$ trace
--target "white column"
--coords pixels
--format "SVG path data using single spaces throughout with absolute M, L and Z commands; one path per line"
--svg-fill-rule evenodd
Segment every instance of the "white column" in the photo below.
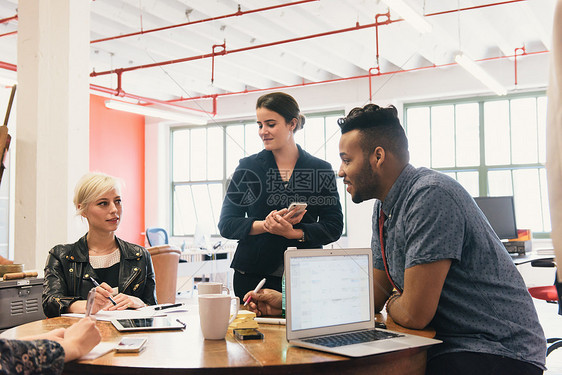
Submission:
M 170 200 L 170 189 L 169 184 L 171 170 L 170 172 L 169 148 L 167 144 L 169 137 L 169 127 L 159 121 L 153 120 L 145 122 L 145 223 L 147 227 L 159 227 L 168 228 L 168 235 L 172 233 L 169 204 Z M 153 198 L 158 196 L 158 200 Z
M 88 0 L 43 0 L 39 1 L 18 1 L 18 64 L 16 177 L 15 190 L 15 227 L 14 250 L 16 262 L 25 263 L 25 269 L 43 269 L 48 250 L 57 244 L 76 240 L 84 231 L 84 226 L 74 216 L 72 201 L 74 187 L 79 177 L 88 170 L 89 150 L 89 15 L 90 5 Z

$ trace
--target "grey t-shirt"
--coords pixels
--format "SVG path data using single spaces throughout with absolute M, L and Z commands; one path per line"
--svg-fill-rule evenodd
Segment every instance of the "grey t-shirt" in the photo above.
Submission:
M 444 259 L 451 259 L 452 263 L 444 283 L 436 313 L 430 324 L 436 331 L 436 338 L 443 340 L 443 344 L 430 348 L 429 358 L 445 353 L 464 351 L 490 353 L 529 362 L 545 369 L 545 337 L 531 298 L 520 275 L 509 254 L 468 192 L 455 180 L 441 173 L 424 168 L 417 169 L 407 164 L 386 197 L 381 209 L 387 216 L 384 224 L 385 252 L 391 277 L 397 288 L 404 288 L 404 270 L 419 264 L 429 263 Z M 372 245 L 374 268 L 384 270 L 380 247 L 378 220 L 382 202 L 376 201 L 373 214 L 373 230 Z

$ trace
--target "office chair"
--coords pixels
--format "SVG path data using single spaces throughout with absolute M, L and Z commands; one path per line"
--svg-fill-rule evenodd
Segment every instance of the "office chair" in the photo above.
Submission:
M 175 303 L 177 291 L 177 279 L 179 259 L 181 254 L 181 251 L 173 246 L 166 244 L 147 248 L 147 251 L 150 253 L 154 268 L 156 287 L 156 294 L 158 304 L 167 303 Z
M 557 288 L 559 284 L 556 276 L 554 285 L 534 287 L 528 288 L 529 292 L 533 298 L 544 300 L 550 303 L 558 303 L 559 307 L 559 314 L 562 315 L 562 306 L 560 306 L 560 299 L 561 297 Z M 553 258 L 546 258 L 542 259 L 538 259 L 531 261 L 531 267 L 556 267 L 556 265 Z M 562 338 L 547 338 L 547 350 L 546 355 L 548 356 L 551 352 L 560 347 L 562 347 Z
M 148 242 L 149 246 L 156 246 L 168 244 L 168 236 L 167 231 L 163 228 L 153 227 L 151 228 L 147 228 L 146 231 L 146 235 Z

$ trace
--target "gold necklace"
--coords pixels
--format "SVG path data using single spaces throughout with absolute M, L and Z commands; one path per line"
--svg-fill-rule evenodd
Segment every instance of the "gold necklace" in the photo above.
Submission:
M 101 253 L 110 254 L 116 250 L 117 248 L 118 247 L 114 247 L 102 250 L 95 250 L 89 247 L 88 248 L 89 252 L 91 252 L 95 254 Z

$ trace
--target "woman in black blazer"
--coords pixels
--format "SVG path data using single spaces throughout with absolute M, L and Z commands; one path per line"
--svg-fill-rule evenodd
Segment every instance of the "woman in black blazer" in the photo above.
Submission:
M 294 133 L 303 127 L 305 120 L 294 98 L 285 93 L 275 92 L 260 97 L 255 105 L 259 135 L 264 145 L 264 150 L 241 160 L 232 177 L 223 203 L 220 220 L 218 225 L 221 235 L 226 238 L 239 240 L 231 266 L 234 270 L 234 292 L 241 300 L 249 290 L 253 290 L 262 278 L 268 279 L 264 287 L 281 291 L 283 269 L 283 255 L 287 247 L 308 248 L 319 248 L 340 238 L 343 228 L 343 216 L 336 185 L 335 175 L 330 164 L 307 153 L 295 142 Z M 286 208 L 293 202 L 307 203 L 306 210 L 294 216 Z

